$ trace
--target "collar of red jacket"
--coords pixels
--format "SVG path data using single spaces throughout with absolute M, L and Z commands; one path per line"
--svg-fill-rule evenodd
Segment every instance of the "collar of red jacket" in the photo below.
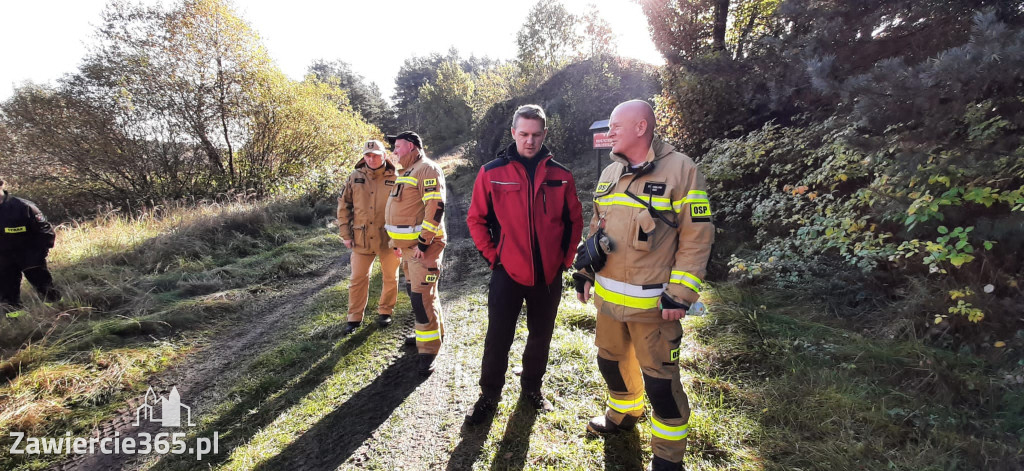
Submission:
M 513 142 L 497 154 L 497 157 L 508 160 L 513 160 L 514 158 L 519 156 L 515 143 Z M 553 156 L 545 144 L 541 146 L 534 158 L 538 158 L 542 159 Z

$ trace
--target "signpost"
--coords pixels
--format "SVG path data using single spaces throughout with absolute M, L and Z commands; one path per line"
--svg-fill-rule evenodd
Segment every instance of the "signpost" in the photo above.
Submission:
M 602 150 L 611 149 L 612 145 L 611 139 L 608 138 L 609 120 L 602 120 L 600 121 L 596 121 L 591 125 L 590 129 L 593 133 L 593 137 L 592 144 L 595 151 L 596 162 L 598 175 L 600 175 L 601 169 L 600 159 Z

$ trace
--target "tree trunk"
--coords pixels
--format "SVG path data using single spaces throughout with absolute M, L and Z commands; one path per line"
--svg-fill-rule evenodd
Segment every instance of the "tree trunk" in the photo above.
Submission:
M 715 51 L 722 51 L 726 50 L 725 41 L 730 0 L 715 0 L 713 34 L 713 47 Z

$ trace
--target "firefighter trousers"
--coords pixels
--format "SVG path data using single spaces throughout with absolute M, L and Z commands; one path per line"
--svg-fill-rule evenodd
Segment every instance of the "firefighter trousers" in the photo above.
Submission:
M 680 321 L 634 322 L 621 322 L 608 315 L 599 313 L 597 317 L 596 338 L 595 344 L 598 348 L 598 366 L 607 384 L 609 395 L 606 404 L 606 419 L 621 425 L 624 420 L 635 421 L 643 414 L 645 390 L 653 410 L 651 419 L 652 447 L 654 455 L 671 462 L 680 462 L 684 456 L 690 411 L 687 397 L 681 385 L 678 363 L 682 330 Z
M 348 322 L 361 322 L 369 295 L 369 285 L 372 266 L 375 258 L 379 259 L 382 283 L 381 293 L 377 309 L 380 315 L 392 315 L 397 300 L 398 286 L 398 274 L 401 261 L 391 249 L 385 248 L 375 253 L 361 253 L 353 251 L 351 255 L 351 278 L 349 288 L 349 299 Z
M 22 274 L 46 301 L 55 301 L 60 298 L 60 293 L 53 287 L 53 279 L 46 265 L 47 250 L 8 252 L 0 253 L 0 304 L 8 304 L 14 306 L 20 306 L 21 300 L 20 296 L 21 290 Z
M 418 353 L 423 354 L 437 354 L 440 349 L 444 332 L 441 308 L 438 296 L 438 282 L 441 272 L 443 252 L 446 242 L 436 239 L 430 245 L 422 259 L 416 259 L 413 255 L 416 248 L 406 248 L 402 250 L 402 265 L 407 282 L 407 291 L 409 295 L 415 317 L 415 329 Z

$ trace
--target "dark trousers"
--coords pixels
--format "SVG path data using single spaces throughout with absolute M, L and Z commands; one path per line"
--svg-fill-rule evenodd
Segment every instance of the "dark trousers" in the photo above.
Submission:
M 528 332 L 527 342 L 523 355 L 523 370 L 521 378 L 523 392 L 539 392 L 547 365 L 549 349 L 562 290 L 562 282 L 560 274 L 550 286 L 524 286 L 512 280 L 501 265 L 494 269 L 489 285 L 488 302 L 489 311 L 482 363 L 480 384 L 483 395 L 495 398 L 499 396 L 504 385 L 509 352 L 515 336 L 516 324 L 524 302 L 526 303 Z
M 59 299 L 60 295 L 53 286 L 53 279 L 46 265 L 47 250 L 40 251 L 32 250 L 21 252 L 0 252 L 0 303 L 16 306 L 20 306 L 20 297 L 22 274 L 39 293 L 48 301 L 53 301 Z

